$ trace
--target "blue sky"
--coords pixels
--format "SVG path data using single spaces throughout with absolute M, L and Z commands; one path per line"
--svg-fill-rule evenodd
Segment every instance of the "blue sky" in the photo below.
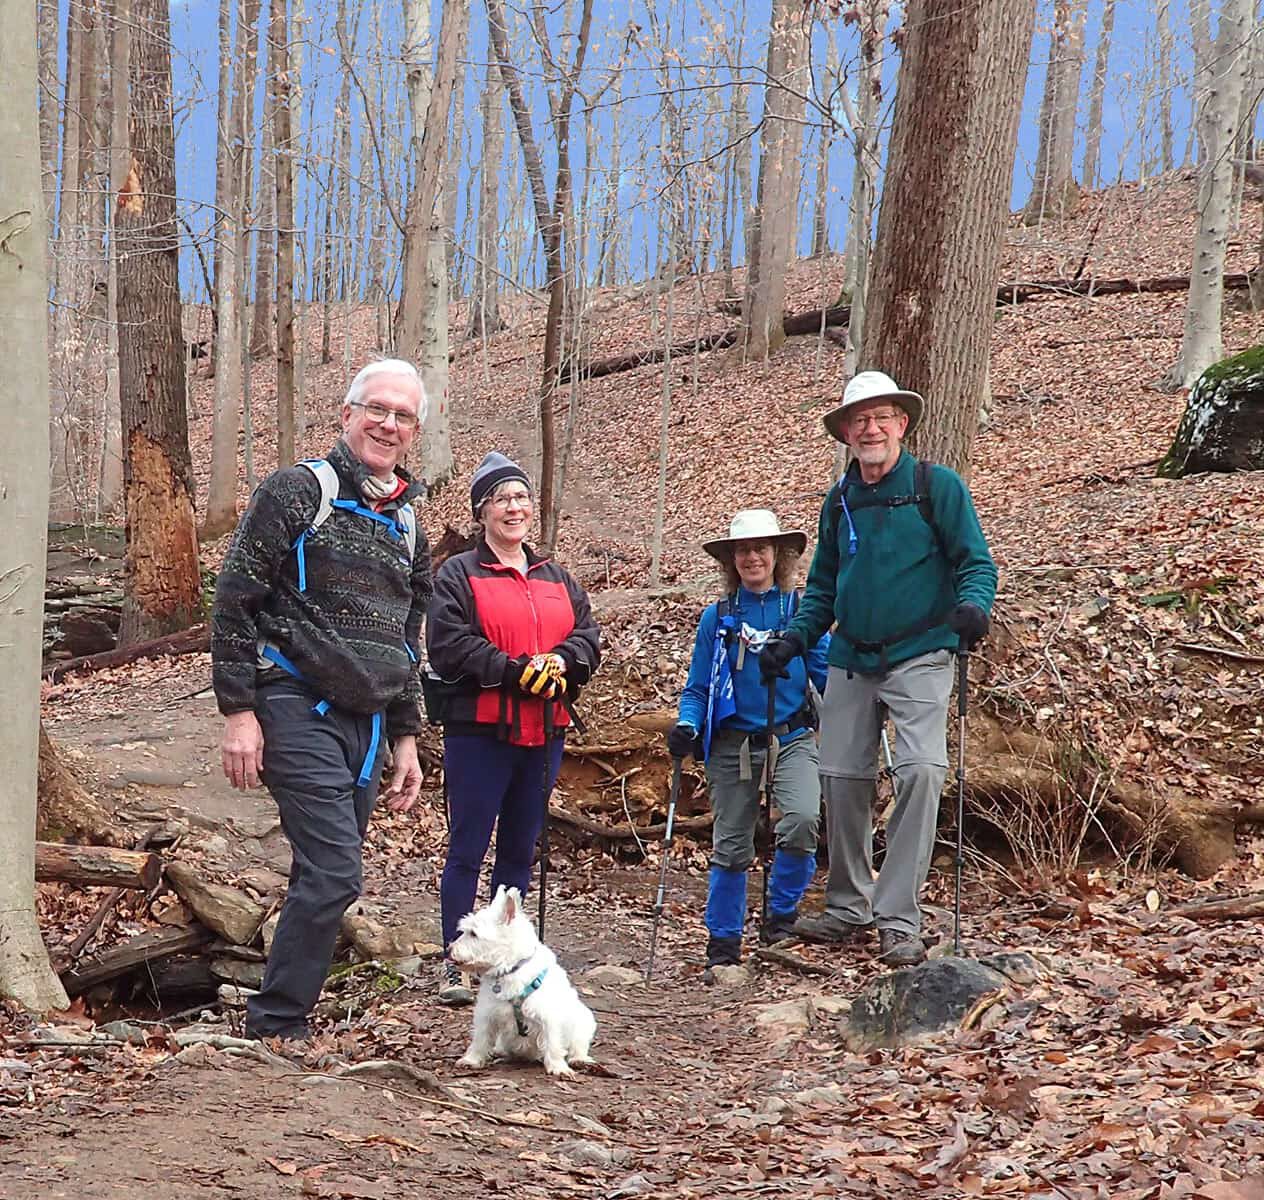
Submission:
M 217 16 L 216 0 L 174 0 L 172 5 L 173 69 L 178 119 L 177 180 L 186 215 L 195 231 L 207 228 L 213 198 Z M 1144 157 L 1155 153 L 1153 132 L 1138 140 L 1135 116 L 1147 94 L 1153 96 L 1155 69 L 1151 6 L 1141 0 L 1119 0 L 1106 95 L 1102 157 L 1103 176 L 1136 178 Z M 620 243 L 630 264 L 642 263 L 660 224 L 656 201 L 662 177 L 655 92 L 657 53 L 637 54 L 625 73 L 621 207 L 627 215 Z M 309 22 L 303 74 L 303 120 L 320 144 L 328 135 L 340 76 L 338 59 L 332 52 L 333 0 L 305 0 Z M 487 54 L 485 10 L 474 2 L 466 56 L 464 154 L 457 223 L 458 239 L 466 230 L 466 190 L 477 204 L 477 187 L 466 189 L 480 144 L 478 99 Z M 1036 120 L 1049 50 L 1050 2 L 1041 1 L 1033 43 L 1014 173 L 1013 202 L 1016 207 L 1026 199 L 1036 148 Z M 642 3 L 626 0 L 622 4 L 598 5 L 584 86 L 594 87 L 616 53 L 628 21 L 635 20 L 648 40 L 652 26 Z M 672 54 L 683 64 L 704 63 L 709 53 L 701 16 L 710 6 L 692 3 L 660 8 Z M 829 206 L 831 245 L 839 249 L 845 237 L 851 156 L 846 139 L 837 139 L 831 157 L 832 200 Z M 748 67 L 744 77 L 757 80 L 763 58 L 768 0 L 746 0 L 745 45 L 730 45 Z M 379 22 L 383 49 L 397 81 L 402 1 L 392 0 Z M 373 77 L 372 51 L 377 7 L 363 4 L 357 72 L 366 82 Z M 607 104 L 595 118 L 599 151 L 595 181 L 604 189 L 615 110 Z M 1083 96 L 1087 94 L 1100 27 L 1101 0 L 1091 0 L 1087 23 Z M 1189 63 L 1188 17 L 1183 0 L 1170 11 L 1177 38 L 1177 78 Z M 1179 85 L 1172 96 L 1179 157 L 1188 123 L 1188 92 Z M 318 218 L 313 193 L 300 174 L 299 220 L 312 230 Z M 837 24 L 837 38 L 844 62 L 855 56 L 854 31 Z M 816 149 L 809 143 L 803 206 L 810 207 Z M 502 171 L 501 201 L 520 184 L 520 174 L 508 167 Z M 687 97 L 696 129 L 700 127 L 705 91 Z M 582 130 L 577 117 L 572 138 L 577 170 L 582 166 Z M 884 107 L 888 115 L 895 64 L 888 41 L 887 85 Z M 818 28 L 813 59 L 824 62 L 826 34 Z M 543 102 L 536 88 L 536 130 L 543 135 Z M 763 104 L 757 90 L 751 101 L 753 116 Z M 1083 128 L 1078 130 L 1077 169 L 1083 149 Z M 553 14 L 553 36 L 560 36 L 559 12 Z M 355 145 L 354 158 L 369 154 L 367 146 Z M 508 126 L 508 145 L 516 158 L 516 142 Z M 436 3 L 432 26 L 437 35 L 440 13 Z M 727 109 L 728 89 L 719 103 Z M 186 269 L 186 282 L 197 284 Z

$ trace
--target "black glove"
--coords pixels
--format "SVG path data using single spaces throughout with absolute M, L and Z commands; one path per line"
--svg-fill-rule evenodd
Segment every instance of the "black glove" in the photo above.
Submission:
M 694 754 L 697 736 L 697 732 L 693 726 L 683 722 L 677 724 L 667 732 L 667 741 L 669 752 L 673 758 L 683 759 Z
M 988 614 L 979 606 L 969 603 L 958 604 L 947 617 L 947 624 L 959 637 L 961 650 L 968 653 L 987 635 L 990 624 Z
M 772 635 L 759 653 L 759 662 L 761 678 L 766 683 L 777 678 L 789 678 L 788 664 L 795 658 L 806 653 L 802 639 L 794 632 Z

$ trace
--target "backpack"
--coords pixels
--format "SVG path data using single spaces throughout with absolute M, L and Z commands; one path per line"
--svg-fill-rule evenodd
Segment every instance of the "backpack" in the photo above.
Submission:
M 914 491 L 911 495 L 882 498 L 863 498 L 854 504 L 849 502 L 847 496 L 852 481 L 850 469 L 835 487 L 838 492 L 837 505 L 840 513 L 846 518 L 849 530 L 849 548 L 852 555 L 856 553 L 857 540 L 850 518 L 850 513 L 868 507 L 897 508 L 912 504 L 917 506 L 919 514 L 932 531 L 941 553 L 946 553 L 942 535 L 934 519 L 931 484 L 933 463 L 919 459 L 914 462 Z
M 308 469 L 315 477 L 321 489 L 321 495 L 317 510 L 305 536 L 313 535 L 331 514 L 339 495 L 340 483 L 336 470 L 326 459 L 308 459 L 297 464 Z M 410 563 L 415 555 L 417 536 L 416 517 L 411 503 L 405 503 L 398 508 L 396 523 L 407 548 Z M 363 506 L 344 501 L 344 505 L 356 509 Z M 373 519 L 381 519 L 381 514 L 372 513 Z

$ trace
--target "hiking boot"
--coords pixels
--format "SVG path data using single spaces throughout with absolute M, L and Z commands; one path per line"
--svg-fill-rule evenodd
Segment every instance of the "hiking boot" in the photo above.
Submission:
M 711 985 L 715 982 L 714 968 L 718 966 L 731 965 L 739 965 L 741 958 L 741 937 L 719 937 L 712 935 L 708 937 L 706 955 L 706 966 L 703 973 L 704 984 Z
M 456 1007 L 471 1005 L 474 999 L 471 977 L 454 964 L 446 961 L 440 964 L 438 971 L 438 1002 L 447 1006 Z
M 797 909 L 786 913 L 769 912 L 760 929 L 760 940 L 762 944 L 770 946 L 797 938 L 796 923 L 798 919 Z
M 800 918 L 793 925 L 793 935 L 810 942 L 840 945 L 855 945 L 866 939 L 872 928 L 871 924 L 858 924 L 841 919 L 828 912 L 823 912 L 816 916 Z
M 892 967 L 907 967 L 917 965 L 926 959 L 925 948 L 919 936 L 900 930 L 889 928 L 879 929 L 879 960 Z

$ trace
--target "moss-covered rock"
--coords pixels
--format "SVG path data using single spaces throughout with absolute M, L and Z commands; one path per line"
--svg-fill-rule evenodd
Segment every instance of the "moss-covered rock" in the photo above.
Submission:
M 1171 448 L 1158 467 L 1158 475 L 1175 478 L 1196 472 L 1264 469 L 1264 344 L 1214 364 L 1199 377 L 1191 390 L 1187 405 Z

